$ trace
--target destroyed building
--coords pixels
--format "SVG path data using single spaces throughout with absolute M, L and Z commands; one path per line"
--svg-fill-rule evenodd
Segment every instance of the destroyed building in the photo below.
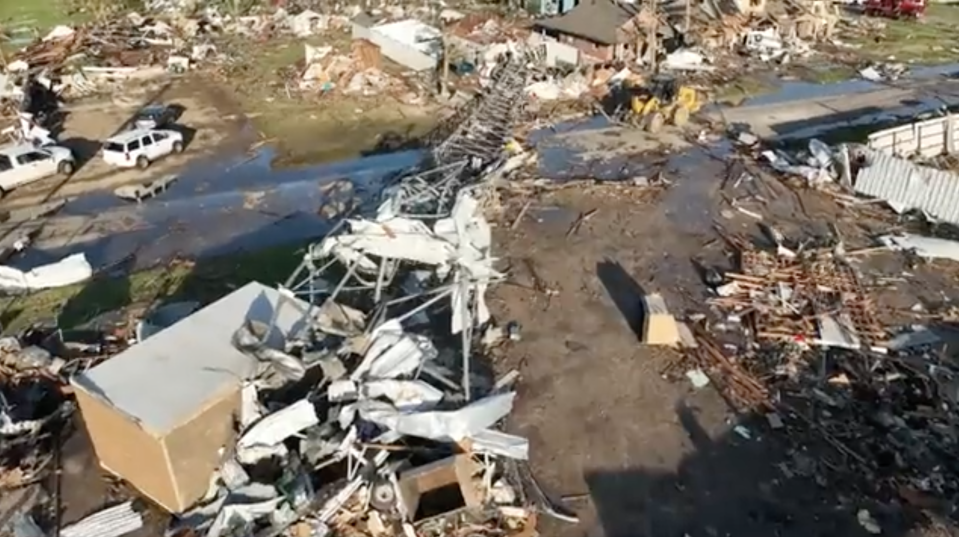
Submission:
M 561 43 L 574 47 L 589 60 L 602 62 L 635 59 L 643 53 L 647 36 L 647 28 L 653 28 L 642 15 L 642 10 L 631 4 L 621 3 L 614 0 L 593 0 L 581 3 L 565 14 L 555 17 L 536 20 L 533 26 L 535 30 Z M 665 25 L 655 30 L 661 38 L 674 37 L 671 29 Z
M 381 24 L 371 24 L 371 19 L 364 14 L 352 20 L 352 38 L 363 39 L 379 47 L 383 56 L 407 68 L 417 71 L 432 69 L 436 67 L 442 55 L 442 31 L 415 19 L 409 19 Z

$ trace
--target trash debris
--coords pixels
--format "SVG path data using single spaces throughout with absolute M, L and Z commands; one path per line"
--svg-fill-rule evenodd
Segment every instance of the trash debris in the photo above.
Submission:
M 35 33 L 23 47 L 12 47 L 1 86 L 13 127 L 6 133 L 23 141 L 49 146 L 58 130 L 29 123 L 56 107 L 41 98 L 86 96 L 139 78 L 191 76 L 189 71 L 205 67 L 215 75 L 247 67 L 247 58 L 238 57 L 231 42 L 259 43 L 278 34 L 309 40 L 283 67 L 265 100 L 315 100 L 317 108 L 347 103 L 357 116 L 386 102 L 421 105 L 430 97 L 455 110 L 418 150 L 426 156 L 416 166 L 374 182 L 343 178 L 341 183 L 371 195 L 332 214 L 320 211 L 335 227 L 326 237 L 306 249 L 301 264 L 288 280 L 275 287 L 250 282 L 212 303 L 186 302 L 156 306 L 145 301 L 128 311 L 117 329 L 98 331 L 96 343 L 70 340 L 65 315 L 44 327 L 0 338 L 0 489 L 41 482 L 57 469 L 50 432 L 61 430 L 75 398 L 101 466 L 149 500 L 150 507 L 126 501 L 63 529 L 18 510 L 13 533 L 118 536 L 144 527 L 145 509 L 172 513 L 170 535 L 532 536 L 539 515 L 570 522 L 579 518 L 563 505 L 552 502 L 529 470 L 530 440 L 499 429 L 522 395 L 518 368 L 494 378 L 485 360 L 507 351 L 527 352 L 543 336 L 526 315 L 493 319 L 490 288 L 514 275 L 496 260 L 492 230 L 505 228 L 487 217 L 504 207 L 502 190 L 518 176 L 551 166 L 555 157 L 533 142 L 542 132 L 573 133 L 558 119 L 593 113 L 597 101 L 620 88 L 641 88 L 654 67 L 683 72 L 692 87 L 735 85 L 734 75 L 776 68 L 811 54 L 814 41 L 827 40 L 841 20 L 844 33 L 863 33 L 823 2 L 766 15 L 764 6 L 697 6 L 684 28 L 643 11 L 627 22 L 650 41 L 580 47 L 533 32 L 504 17 L 412 6 L 380 6 L 361 14 L 359 6 L 325 6 L 322 14 L 293 3 L 222 15 L 216 6 L 194 6 L 184 0 L 149 0 L 149 12 Z M 906 488 L 953 500 L 959 492 L 950 455 L 959 448 L 952 430 L 959 372 L 948 358 L 947 334 L 934 322 L 949 305 L 908 312 L 920 324 L 880 324 L 874 294 L 923 272 L 876 280 L 862 277 L 858 254 L 835 237 L 794 237 L 805 225 L 783 225 L 777 204 L 807 186 L 864 205 L 849 190 L 886 202 L 901 213 L 912 208 L 942 222 L 959 222 L 953 192 L 954 174 L 909 161 L 948 152 L 896 135 L 891 146 L 834 146 L 810 138 L 799 151 L 767 148 L 751 128 L 737 123 L 719 155 L 709 155 L 730 165 L 730 193 L 722 215 L 741 225 L 745 216 L 761 223 L 767 246 L 742 235 L 720 233 L 737 265 L 703 271 L 708 313 L 686 311 L 677 319 L 658 293 L 645 296 L 642 343 L 674 347 L 655 354 L 685 353 L 678 377 L 697 389 L 719 390 L 736 407 L 755 412 L 756 420 L 731 427 L 735 445 L 783 436 L 805 447 L 813 434 L 843 456 L 820 464 L 862 477 L 888 496 Z M 616 124 L 603 138 L 642 138 L 624 166 L 625 190 L 682 194 L 688 184 L 665 151 L 651 158 L 644 144 L 662 141 Z M 0 284 L 13 294 L 83 282 L 94 274 L 83 254 L 28 271 L 14 269 L 30 238 L 13 238 Z M 899 232 L 912 222 L 868 236 L 911 257 L 959 260 L 953 240 Z M 176 176 L 116 188 L 116 196 L 142 204 L 170 188 Z M 581 206 L 565 237 L 573 244 L 603 218 L 595 207 Z M 684 133 L 677 143 L 704 150 L 719 138 L 715 123 Z M 170 121 L 169 108 L 146 107 L 131 122 L 139 128 L 157 128 Z M 877 63 L 859 71 L 868 80 L 889 81 L 905 75 L 905 67 Z M 536 190 L 525 193 L 521 215 L 505 227 L 519 236 L 526 211 L 542 191 L 542 178 L 522 176 Z M 879 523 L 863 508 L 856 520 L 871 534 L 881 534 Z M 549 297 L 558 293 L 534 276 L 531 291 Z M 562 340 L 571 351 L 587 348 L 583 340 Z M 599 168 L 582 168 L 594 187 Z
M 871 534 L 878 535 L 882 533 L 882 530 L 869 511 L 864 509 L 862 509 L 857 512 L 857 519 L 861 527 Z
M 154 197 L 165 190 L 176 181 L 177 176 L 173 175 L 168 175 L 141 185 L 124 185 L 116 188 L 114 192 L 118 197 L 139 203 L 147 199 Z
M 98 537 L 118 537 L 141 528 L 143 524 L 143 520 L 140 514 L 134 511 L 132 500 L 113 507 L 102 510 L 60 530 L 60 534 L 69 537 L 82 537 L 94 535 Z
M 445 535 L 439 527 L 469 527 L 471 534 L 532 534 L 537 511 L 574 522 L 576 517 L 549 503 L 527 468 L 529 440 L 494 429 L 513 409 L 517 371 L 494 381 L 470 366 L 474 341 L 492 323 L 483 295 L 502 275 L 493 268 L 490 227 L 481 210 L 487 178 L 505 164 L 503 138 L 477 139 L 470 122 L 490 120 L 476 115 L 436 147 L 421 171 L 394 178 L 386 187 L 374 214 L 355 213 L 305 253 L 304 262 L 283 287 L 271 288 L 253 281 L 203 308 L 192 302 L 174 303 L 147 310 L 136 325 L 135 343 L 96 365 L 76 371 L 69 381 L 101 465 L 175 516 L 171 532 L 180 529 L 215 537 L 258 526 L 307 534 L 391 534 L 395 527 L 410 535 Z M 495 106 L 520 107 L 528 57 L 505 57 L 485 96 Z M 503 328 L 503 339 L 520 340 L 520 324 L 511 321 Z M 424 189 L 419 173 L 428 173 L 436 165 L 437 180 Z M 495 116 L 509 126 L 516 115 L 501 107 Z M 27 352 L 11 342 L 11 354 Z M 115 531 L 133 527 L 126 519 Z M 46 368 L 42 359 L 28 363 Z
M 959 261 L 959 242 L 951 240 L 933 237 L 926 237 L 909 234 L 891 235 L 879 237 L 878 241 L 885 246 L 895 251 L 906 251 L 925 259 L 947 259 Z
M 698 369 L 694 369 L 686 372 L 686 375 L 695 388 L 699 389 L 705 387 L 709 385 L 710 381 L 708 377 L 702 370 Z
M 81 253 L 68 256 L 57 262 L 33 268 L 27 272 L 8 266 L 0 266 L 0 288 L 10 292 L 19 292 L 46 289 L 67 286 L 82 282 L 92 277 L 93 270 L 85 255 Z

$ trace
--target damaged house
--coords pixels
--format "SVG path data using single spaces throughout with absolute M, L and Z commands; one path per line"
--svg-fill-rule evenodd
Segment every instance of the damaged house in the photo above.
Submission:
M 631 60 L 641 56 L 645 47 L 647 31 L 644 29 L 652 27 L 640 8 L 635 5 L 608 0 L 588 0 L 581 3 L 563 15 L 537 20 L 532 28 L 548 37 L 575 48 L 584 56 L 596 61 Z M 673 38 L 672 28 L 664 24 L 657 27 L 661 39 Z

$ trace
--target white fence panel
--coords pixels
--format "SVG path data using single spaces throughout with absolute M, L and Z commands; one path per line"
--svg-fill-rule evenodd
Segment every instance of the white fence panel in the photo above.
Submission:
M 927 157 L 932 157 L 956 152 L 956 133 L 959 126 L 959 116 L 950 115 L 891 128 L 873 133 L 868 136 L 868 147 L 899 156 L 921 155 Z

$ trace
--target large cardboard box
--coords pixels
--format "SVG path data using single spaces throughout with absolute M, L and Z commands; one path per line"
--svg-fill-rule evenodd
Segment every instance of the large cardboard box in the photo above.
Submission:
M 80 411 L 101 465 L 108 471 L 125 480 L 158 504 L 173 513 L 182 512 L 202 498 L 219 463 L 221 448 L 234 440 L 234 419 L 239 410 L 241 382 L 256 370 L 255 360 L 236 350 L 231 343 L 232 334 L 247 320 L 269 323 L 280 298 L 280 292 L 257 283 L 251 283 L 72 379 Z M 287 304 L 279 309 L 277 324 L 283 334 L 299 328 L 304 319 L 305 303 L 295 299 L 296 305 Z

